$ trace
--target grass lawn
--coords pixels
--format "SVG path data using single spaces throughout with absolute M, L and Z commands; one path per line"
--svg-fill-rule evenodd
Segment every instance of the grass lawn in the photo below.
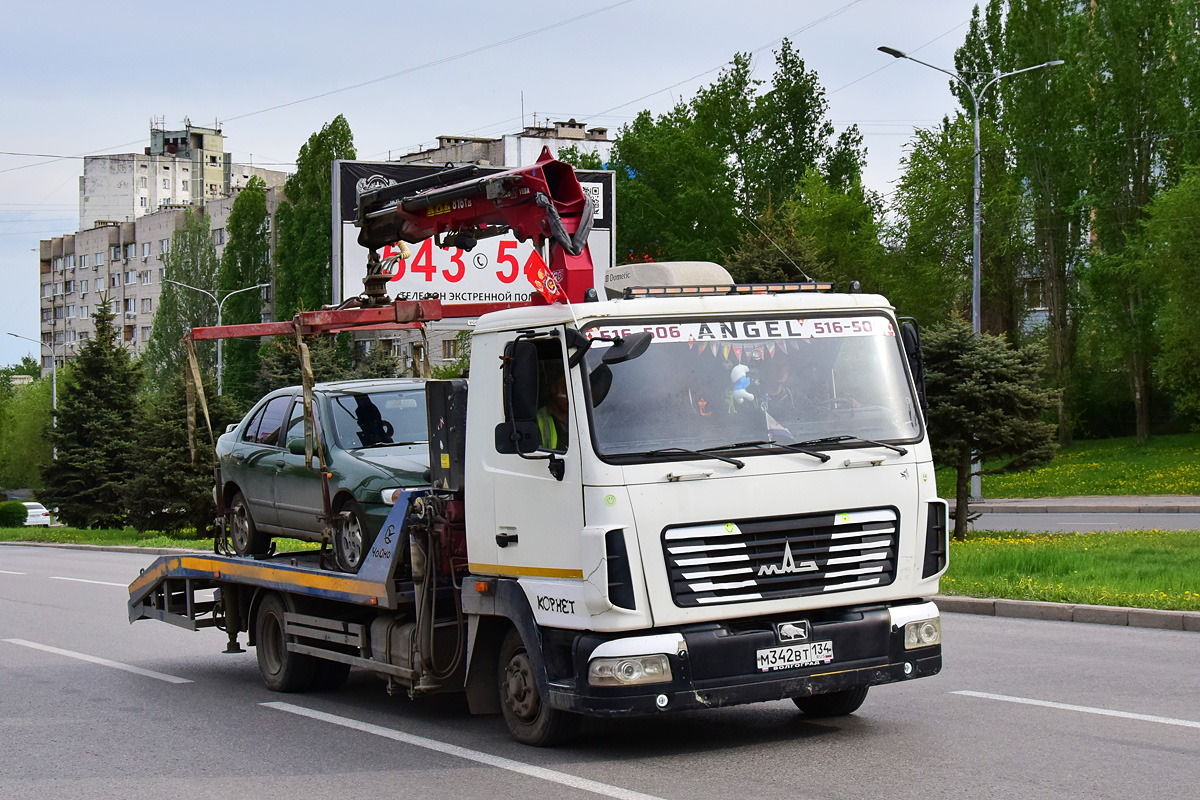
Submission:
M 1080 441 L 1059 452 L 1051 463 L 1043 467 L 1019 473 L 982 476 L 982 493 L 985 498 L 1025 498 L 1093 495 L 1116 496 L 1139 495 L 1177 495 L 1200 494 L 1200 432 L 1151 438 L 1145 445 L 1138 446 L 1133 438 Z M 940 497 L 955 497 L 953 470 L 943 468 L 936 471 Z
M 111 529 L 82 529 L 67 527 L 23 527 L 19 528 L 0 528 L 0 541 L 16 541 L 103 545 L 123 545 L 162 548 L 185 548 L 212 552 L 214 541 L 210 538 L 198 539 L 193 531 L 182 531 L 173 533 L 139 532 L 131 528 L 121 530 Z M 319 549 L 319 544 L 286 538 L 273 539 L 279 552 L 288 552 Z
M 965 542 L 951 542 L 949 572 L 940 582 L 943 594 L 1161 609 L 1200 610 L 1200 531 L 1176 532 L 1152 530 L 1079 534 L 1033 534 L 1022 532 L 973 532 Z

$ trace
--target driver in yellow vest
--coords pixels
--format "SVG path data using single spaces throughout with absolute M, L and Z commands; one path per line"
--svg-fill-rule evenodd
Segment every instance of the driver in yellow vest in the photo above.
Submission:
M 568 400 L 565 383 L 565 374 L 560 372 L 550 382 L 549 394 L 545 405 L 539 408 L 536 417 L 539 429 L 542 449 L 565 451 L 568 445 Z

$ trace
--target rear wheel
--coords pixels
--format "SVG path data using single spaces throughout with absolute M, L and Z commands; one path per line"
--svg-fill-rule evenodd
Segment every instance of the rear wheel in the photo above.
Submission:
M 341 506 L 340 512 L 342 516 L 335 533 L 333 545 L 335 559 L 340 570 L 344 572 L 357 573 L 369 551 L 373 540 L 360 507 L 354 499 L 347 499 Z
M 858 688 L 825 694 L 792 698 L 797 708 L 807 716 L 818 717 L 835 717 L 849 715 L 858 709 L 865 700 L 869 687 L 858 687 Z
M 260 600 L 256 616 L 256 654 L 261 675 L 267 688 L 277 692 L 297 692 L 311 688 L 317 680 L 323 662 L 311 656 L 288 651 L 285 633 L 285 621 L 286 605 L 282 596 L 276 593 L 269 593 Z
M 503 716 L 512 737 L 523 744 L 538 746 L 553 746 L 566 742 L 577 732 L 581 719 L 578 715 L 550 707 L 544 703 L 538 688 L 533 662 L 517 629 L 509 630 L 500 650 L 498 669 L 499 698 Z
M 267 552 L 271 537 L 258 531 L 245 498 L 239 490 L 234 495 L 230 503 L 231 514 L 229 535 L 230 543 L 235 553 L 241 556 L 262 554 Z

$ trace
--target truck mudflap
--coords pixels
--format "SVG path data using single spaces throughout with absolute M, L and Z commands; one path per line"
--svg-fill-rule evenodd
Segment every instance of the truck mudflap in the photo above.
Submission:
M 576 639 L 574 650 L 574 679 L 550 680 L 549 702 L 552 706 L 594 716 L 631 716 L 678 710 L 712 708 L 817 695 L 931 676 L 941 670 L 940 620 L 935 604 L 929 602 L 895 606 L 866 606 L 819 611 L 783 617 L 746 619 L 657 630 L 653 636 L 627 638 L 585 633 Z M 589 667 L 597 658 L 664 654 L 671 668 L 669 681 L 623 686 L 597 686 L 589 683 Z M 905 648 L 905 625 L 932 620 L 938 631 L 936 643 Z

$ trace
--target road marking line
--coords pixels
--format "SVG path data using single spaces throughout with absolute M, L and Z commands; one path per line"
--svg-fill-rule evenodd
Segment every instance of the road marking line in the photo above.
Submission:
M 3 641 L 68 657 L 141 675 L 176 684 L 191 683 L 191 680 L 165 674 L 85 654 L 15 638 L 8 638 Z
M 25 575 L 28 573 L 4 570 L 0 570 L 0 574 L 21 575 Z
M 541 767 L 536 766 L 474 750 L 340 716 L 329 714 L 285 702 L 275 701 L 260 704 L 266 707 L 334 724 L 434 751 L 570 787 L 621 800 L 661 800 L 653 796 Z
M 1075 705 L 995 694 L 963 690 L 951 692 L 953 694 L 1020 704 L 1030 705 L 1099 715 L 1138 720 L 1200 729 L 1200 722 L 1159 716 L 1125 712 L 1108 709 Z
M 124 588 L 127 588 L 128 584 L 122 583 L 110 582 L 68 577 L 56 576 L 50 576 L 50 579 L 77 582 L 100 585 L 113 586 Z

